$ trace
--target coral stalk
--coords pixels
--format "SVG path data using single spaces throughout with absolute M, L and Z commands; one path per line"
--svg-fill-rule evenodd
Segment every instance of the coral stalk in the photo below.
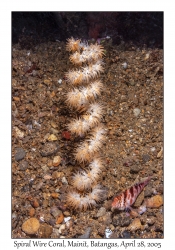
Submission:
M 102 59 L 104 51 L 102 46 L 95 44 L 89 45 L 81 42 L 81 40 L 76 40 L 72 38 L 67 40 L 66 49 L 74 54 L 70 54 L 70 60 L 76 68 L 68 71 L 66 74 L 66 79 L 71 88 L 71 89 L 66 95 L 66 103 L 69 108 L 73 108 L 77 113 L 77 118 L 72 120 L 67 126 L 68 130 L 75 136 L 79 136 L 81 138 L 85 137 L 85 140 L 78 145 L 74 152 L 74 157 L 78 164 L 83 164 L 84 169 L 73 174 L 72 183 L 73 189 L 67 193 L 67 205 L 74 209 L 85 210 L 94 206 L 99 202 L 103 200 L 105 196 L 105 190 L 99 185 L 97 183 L 100 177 L 100 174 L 104 167 L 102 159 L 100 157 L 99 153 L 105 141 L 105 137 L 106 131 L 104 125 L 101 124 L 101 120 L 103 115 L 104 109 L 102 104 L 97 102 L 97 99 L 100 95 L 103 89 L 103 83 L 98 79 L 100 73 L 104 71 Z

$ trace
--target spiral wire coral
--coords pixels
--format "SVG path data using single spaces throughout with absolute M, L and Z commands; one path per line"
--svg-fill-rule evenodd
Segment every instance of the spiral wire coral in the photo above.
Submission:
M 74 156 L 77 163 L 82 164 L 86 168 L 73 174 L 72 179 L 72 190 L 68 192 L 66 197 L 67 205 L 74 209 L 85 210 L 94 206 L 105 198 L 105 190 L 97 183 L 100 177 L 101 172 L 104 167 L 103 161 L 100 157 L 99 153 L 105 141 L 105 137 L 106 131 L 105 127 L 100 123 L 103 115 L 104 109 L 102 104 L 97 102 L 97 99 L 100 95 L 103 88 L 103 83 L 96 77 L 99 77 L 100 73 L 104 71 L 102 58 L 104 54 L 104 50 L 102 46 L 95 44 L 88 45 L 87 43 L 82 43 L 81 40 L 76 40 L 73 38 L 69 38 L 66 45 L 66 50 L 73 53 L 70 56 L 70 60 L 76 68 L 68 71 L 66 74 L 66 79 L 71 88 L 71 89 L 66 95 L 66 104 L 77 112 L 77 118 L 72 120 L 67 126 L 68 130 L 73 134 L 82 138 L 86 137 L 84 141 L 80 143 L 74 151 Z

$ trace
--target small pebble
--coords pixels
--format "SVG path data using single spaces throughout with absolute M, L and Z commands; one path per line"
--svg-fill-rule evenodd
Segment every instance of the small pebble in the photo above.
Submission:
M 44 165 L 40 168 L 42 168 L 43 172 L 45 172 L 49 171 L 49 169 L 47 165 Z
M 138 208 L 138 212 L 140 215 L 144 213 L 145 211 L 146 213 L 146 207 L 147 206 L 143 205 Z
M 145 56 L 144 60 L 148 60 L 150 56 L 150 53 L 147 53 Z
M 53 134 L 51 134 L 48 138 L 49 141 L 57 141 L 59 139 Z
M 112 234 L 112 230 L 111 230 L 108 228 L 106 228 L 105 233 L 105 238 L 110 238 L 110 237 Z
M 57 193 L 51 193 L 52 198 L 56 199 L 57 198 L 59 197 L 59 194 Z
M 65 231 L 66 226 L 67 225 L 63 224 L 59 227 L 58 233 L 59 232 L 60 235 L 64 229 Z
M 51 208 L 50 212 L 55 218 L 59 216 L 61 213 L 62 215 L 62 211 L 60 210 L 55 206 Z
M 37 182 L 35 189 L 38 190 L 42 187 L 44 183 L 42 181 L 38 183 Z
M 51 233 L 52 235 L 53 230 L 52 226 L 49 225 L 45 223 L 41 224 L 38 232 L 39 236 L 39 238 L 50 238 Z
M 29 216 L 32 217 L 35 215 L 35 209 L 32 207 L 29 211 Z
M 143 156 L 142 154 L 142 159 L 145 163 L 149 161 L 150 160 L 150 156 L 148 154 L 144 154 Z
M 64 174 L 65 173 L 61 172 L 54 171 L 52 174 L 52 178 L 55 179 L 59 178 L 64 176 Z
M 125 217 L 127 216 L 123 217 L 120 215 L 115 215 L 113 218 L 113 224 L 115 227 L 118 226 L 125 227 L 123 226 L 127 226 L 131 223 L 131 219 L 128 215 L 128 217 Z
M 31 205 L 35 208 L 39 207 L 39 201 L 38 203 L 37 199 L 34 199 L 31 203 Z
M 53 232 L 51 236 L 52 238 L 58 238 L 59 236 L 59 229 L 55 228 L 53 228 Z M 53 236 L 54 236 L 55 237 L 53 237 Z
M 64 216 L 62 212 L 61 212 L 56 219 L 56 224 L 61 224 L 63 222 L 64 218 Z
M 22 160 L 24 158 L 26 153 L 25 153 L 24 149 L 20 148 L 16 148 L 15 160 L 18 161 Z
M 17 214 L 16 213 L 12 213 L 12 219 L 16 219 L 17 218 Z
M 137 213 L 138 212 L 132 209 L 130 212 L 130 216 L 133 218 L 138 217 L 140 215 Z
M 14 127 L 15 133 L 16 131 L 16 136 L 20 138 L 21 140 L 24 136 L 24 132 L 21 131 L 18 127 Z
M 125 61 L 122 65 L 124 69 L 127 69 L 128 65 Z
M 31 218 L 27 220 L 22 224 L 22 229 L 25 233 L 30 234 L 36 234 L 40 226 L 40 225 L 39 221 L 35 218 Z
M 150 208 L 159 208 L 163 203 L 163 199 L 161 195 L 156 195 L 152 197 L 145 202 L 146 206 Z
M 155 223 L 156 219 L 154 216 L 151 216 L 147 218 L 146 221 L 148 224 L 149 225 L 153 225 Z
M 161 146 L 161 150 L 158 152 L 157 157 L 158 158 L 160 158 L 162 156 L 163 152 L 163 148 Z
M 19 168 L 21 171 L 25 171 L 28 167 L 29 166 L 27 161 L 21 161 L 19 164 Z
M 139 108 L 135 108 L 133 111 L 135 117 L 136 116 L 137 117 L 140 113 L 141 112 Z
M 20 102 L 20 98 L 15 96 L 14 95 L 13 100 L 18 102 L 19 100 Z
M 68 183 L 65 177 L 62 178 L 62 183 L 65 185 L 69 184 Z
M 54 167 L 58 166 L 61 162 L 61 157 L 59 156 L 55 156 L 53 160 L 53 166 L 56 166 Z
M 88 227 L 83 235 L 82 235 L 77 238 L 79 238 L 82 239 L 80 238 L 84 239 L 88 239 L 90 236 L 92 230 L 91 227 Z
M 152 195 L 153 191 L 152 192 L 152 187 L 147 186 L 144 191 L 145 198 L 146 197 L 150 197 Z
M 65 223 L 71 219 L 71 217 L 65 217 L 64 220 Z
M 142 170 L 143 168 L 143 166 L 139 165 L 135 165 L 135 164 L 130 167 L 130 172 L 131 174 L 135 174 Z
M 45 143 L 41 151 L 41 154 L 43 157 L 50 156 L 57 152 L 59 148 L 57 144 L 52 142 L 49 142 Z
M 97 217 L 101 217 L 101 216 L 105 215 L 106 211 L 107 210 L 103 207 L 102 207 L 98 210 L 97 215 Z
M 131 235 L 129 231 L 125 230 L 122 234 L 122 238 L 129 238 L 127 239 L 131 238 Z
M 135 231 L 142 228 L 141 222 L 139 218 L 135 218 L 132 222 L 128 227 L 127 229 L 130 231 Z
M 70 212 L 68 211 L 64 211 L 64 213 L 63 214 L 69 218 L 70 218 L 69 215 L 70 217 Z

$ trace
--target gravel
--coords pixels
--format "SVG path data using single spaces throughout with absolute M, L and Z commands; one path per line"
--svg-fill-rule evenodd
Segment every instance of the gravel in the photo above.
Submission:
M 163 152 L 163 50 L 157 48 L 137 47 L 133 44 L 128 44 L 124 47 L 108 44 L 108 41 L 104 42 L 105 53 L 104 62 L 105 72 L 100 76 L 105 87 L 99 100 L 104 104 L 105 110 L 103 122 L 108 130 L 106 142 L 101 152 L 105 163 L 105 168 L 102 173 L 100 183 L 107 189 L 107 197 L 105 201 L 100 203 L 95 207 L 87 211 L 71 211 L 65 202 L 66 191 L 71 187 L 71 175 L 79 169 L 74 162 L 73 151 L 77 145 L 73 138 L 63 136 L 67 130 L 66 126 L 74 116 L 74 112 L 65 106 L 64 99 L 69 87 L 65 80 L 65 74 L 71 67 L 68 54 L 65 50 L 65 43 L 56 41 L 38 44 L 29 49 L 21 48 L 19 44 L 12 45 L 12 94 L 13 98 L 12 103 L 12 226 L 12 238 L 30 238 L 30 233 L 36 233 L 37 238 L 76 238 L 80 237 L 91 238 L 105 238 L 106 229 L 111 230 L 110 238 L 163 238 Z M 157 196 L 149 201 L 149 206 L 143 214 L 139 215 L 139 220 L 126 215 L 125 211 L 117 211 L 111 212 L 110 208 L 113 197 L 147 176 L 152 176 L 150 183 L 145 188 L 141 201 L 142 205 L 148 199 Z M 29 232 L 24 226 L 24 222 L 33 218 L 37 219 L 33 232 Z M 58 223 L 58 215 L 64 213 L 71 217 L 71 221 Z M 53 164 L 54 157 L 59 155 L 62 159 L 58 164 Z M 32 64 L 36 64 L 34 70 L 30 73 Z

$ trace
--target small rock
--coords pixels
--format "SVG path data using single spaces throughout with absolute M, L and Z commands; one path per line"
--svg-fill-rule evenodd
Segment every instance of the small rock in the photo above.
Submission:
M 152 197 L 145 202 L 146 206 L 150 208 L 159 208 L 163 203 L 163 199 L 161 195 L 156 195 Z
M 43 172 L 46 172 L 50 169 L 46 166 L 48 165 L 44 165 L 40 168 L 42 168 Z
M 21 171 L 25 171 L 28 167 L 28 162 L 27 161 L 23 161 L 19 163 L 19 168 Z
M 55 96 L 55 92 L 53 90 L 50 95 L 51 99 L 52 98 Z
M 55 206 L 51 208 L 50 212 L 55 218 L 59 216 L 61 213 L 62 215 L 62 211 L 60 210 Z
M 127 229 L 130 231 L 135 231 L 139 229 L 143 229 L 142 228 L 141 222 L 139 218 L 135 218 L 132 222 L 128 227 Z
M 52 235 L 53 230 L 52 226 L 49 225 L 45 223 L 44 223 L 42 224 L 41 224 L 38 232 L 39 238 L 50 238 L 51 233 Z
M 123 166 L 128 167 L 132 166 L 134 162 L 134 159 L 130 157 L 125 157 L 123 161 Z
M 133 210 L 133 208 L 130 212 L 130 216 L 133 218 L 140 216 L 139 215 L 136 210 Z
M 65 173 L 61 172 L 54 171 L 52 174 L 52 178 L 55 179 L 59 178 L 64 176 L 64 174 Z
M 53 166 L 56 166 L 54 167 L 58 166 L 61 162 L 61 157 L 59 156 L 55 156 L 53 160 Z
M 139 108 L 135 108 L 133 111 L 135 117 L 136 116 L 137 117 L 140 113 L 141 112 Z
M 24 149 L 20 148 L 16 148 L 15 160 L 18 161 L 22 160 L 24 158 L 26 153 L 25 153 Z
M 72 217 L 64 217 L 64 221 L 65 223 L 69 221 L 71 218 Z
M 122 217 L 121 215 L 117 215 L 113 217 L 113 224 L 115 227 L 118 226 L 125 227 L 123 226 L 127 226 L 131 223 L 131 219 L 128 215 L 128 217 L 124 216 L 126 217 Z
M 129 231 L 125 230 L 122 234 L 122 238 L 129 238 L 127 239 L 131 238 L 131 235 Z
M 150 156 L 148 154 L 144 154 L 143 156 L 142 154 L 142 159 L 145 163 L 149 161 L 150 160 Z
M 83 235 L 82 235 L 77 238 L 82 239 L 88 239 L 90 236 L 92 230 L 91 227 L 88 227 Z
M 48 207 L 49 203 L 49 200 L 45 200 L 47 199 L 43 200 L 43 206 L 44 208 Z
M 31 205 L 35 208 L 39 207 L 39 201 L 38 203 L 37 199 L 34 199 L 31 203 Z
M 147 53 L 145 56 L 144 60 L 148 60 L 150 56 L 150 53 Z
M 53 134 L 51 134 L 48 138 L 49 141 L 57 141 L 59 139 Z
M 149 225 L 153 225 L 155 223 L 156 219 L 154 216 L 151 216 L 147 218 L 146 221 L 148 224 Z
M 42 181 L 38 183 L 37 182 L 35 189 L 38 190 L 42 187 L 44 183 Z
M 57 135 L 59 132 L 57 129 L 51 128 L 50 131 L 51 133 Z
M 35 215 L 35 209 L 32 207 L 29 211 L 29 216 L 32 217 Z
M 65 222 L 66 223 L 66 228 L 71 230 L 71 229 L 73 225 L 73 219 L 69 218 L 71 219 Z M 65 219 L 63 220 L 65 221 Z
M 106 211 L 107 210 L 103 207 L 102 207 L 98 210 L 97 215 L 97 217 L 101 217 L 101 216 L 105 215 Z
M 68 211 L 64 211 L 64 213 L 63 214 L 68 217 L 70 216 L 70 212 Z M 65 219 L 66 219 L 66 218 L 65 217 Z
M 105 212 L 105 215 L 101 217 L 103 219 L 103 223 L 106 225 L 110 225 L 108 224 L 112 223 L 111 212 L 107 212 L 106 214 Z
M 25 233 L 30 234 L 36 234 L 40 226 L 40 225 L 39 221 L 35 218 L 31 218 L 27 220 L 22 224 L 22 229 Z
M 55 199 L 59 197 L 59 194 L 57 193 L 51 193 L 51 196 Z
M 66 178 L 64 176 L 62 179 L 62 183 L 65 185 L 69 184 L 68 183 Z
M 51 126 L 54 128 L 58 127 L 57 123 L 56 123 L 53 121 L 51 121 Z
M 147 206 L 143 205 L 138 208 L 138 212 L 140 215 L 146 212 L 146 207 Z
M 14 95 L 13 100 L 18 102 L 19 100 L 20 102 L 20 98 L 16 96 L 15 97 Z
M 52 176 L 48 174 L 47 173 L 44 177 L 45 180 L 49 180 L 52 179 Z
M 152 195 L 153 191 L 152 192 L 152 187 L 147 186 L 144 191 L 145 198 L 146 197 L 150 197 Z
M 48 85 L 46 86 L 52 85 L 52 81 L 48 79 L 44 79 L 44 84 Z
M 128 65 L 125 61 L 122 65 L 124 69 L 127 69 Z
M 21 131 L 18 127 L 14 127 L 14 128 L 17 138 L 18 136 L 21 140 L 24 136 L 24 132 Z
M 106 228 L 105 231 L 105 238 L 110 238 L 110 237 L 112 234 L 112 230 L 111 230 L 108 228 Z
M 58 232 L 61 234 L 64 229 L 65 231 L 66 225 L 64 224 L 62 224 L 59 228 Z
M 43 148 L 40 153 L 41 153 L 41 154 L 43 157 L 50 156 L 57 152 L 59 148 L 59 146 L 55 143 L 51 142 L 47 142 L 47 144 L 46 142 Z
M 131 174 L 135 174 L 142 170 L 143 168 L 143 166 L 139 165 L 132 165 L 130 168 L 130 172 Z
M 52 218 L 49 218 L 51 219 L 47 222 L 52 226 L 54 226 L 56 223 L 56 219 Z
M 161 157 L 163 152 L 163 148 L 161 146 L 161 150 L 158 152 L 157 157 L 158 158 L 160 158 Z
M 105 233 L 106 225 L 101 225 L 98 229 L 98 234 L 102 237 L 104 237 Z
M 55 228 L 53 228 L 52 238 L 58 238 L 60 234 L 59 233 L 59 229 Z
M 61 224 L 63 222 L 64 218 L 64 216 L 62 212 L 61 212 L 56 219 L 56 224 Z

